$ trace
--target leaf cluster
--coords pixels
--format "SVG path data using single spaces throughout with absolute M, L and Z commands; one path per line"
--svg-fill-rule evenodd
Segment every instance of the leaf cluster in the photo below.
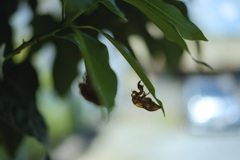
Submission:
M 187 18 L 187 11 L 184 3 L 173 0 L 166 1 L 158 0 L 61 0 L 62 6 L 62 21 L 60 22 L 54 19 L 49 15 L 38 15 L 36 12 L 37 0 L 26 1 L 33 11 L 33 19 L 31 24 L 34 30 L 34 37 L 28 41 L 25 42 L 17 48 L 13 49 L 12 40 L 12 29 L 8 22 L 9 18 L 17 10 L 17 5 L 20 1 L 3 1 L 0 10 L 1 17 L 0 44 L 0 125 L 1 136 L 0 139 L 4 139 L 4 144 L 14 144 L 11 146 L 5 145 L 11 156 L 13 156 L 17 147 L 21 141 L 21 138 L 25 135 L 33 136 L 48 149 L 49 143 L 47 132 L 47 128 L 43 118 L 37 108 L 35 95 L 39 86 L 37 74 L 31 63 L 31 57 L 45 44 L 49 42 L 54 44 L 57 52 L 53 67 L 53 74 L 54 86 L 59 95 L 66 95 L 73 80 L 78 75 L 77 68 L 78 61 L 83 59 L 85 63 L 87 74 L 91 80 L 94 91 L 103 105 L 110 113 L 114 106 L 114 101 L 117 91 L 117 78 L 115 73 L 109 65 L 109 57 L 107 47 L 97 39 L 97 35 L 101 34 L 109 40 L 126 60 L 137 74 L 161 108 L 165 117 L 165 113 L 162 102 L 155 96 L 155 89 L 131 51 L 128 42 L 129 35 L 136 34 L 141 35 L 146 41 L 151 53 L 159 53 L 159 50 L 166 55 L 167 63 L 173 70 L 177 68 L 177 64 L 180 57 L 184 50 L 190 52 L 184 39 L 191 40 L 207 40 L 199 28 Z M 148 21 L 153 22 L 166 36 L 161 39 L 155 39 L 149 35 L 145 26 Z M 12 57 L 23 52 L 21 51 L 30 46 L 27 57 L 22 63 L 16 64 L 12 61 Z M 113 35 L 112 37 L 101 29 L 107 29 L 111 31 Z M 192 58 L 197 62 L 207 66 L 209 65 Z M 12 135 L 16 140 L 12 143 Z

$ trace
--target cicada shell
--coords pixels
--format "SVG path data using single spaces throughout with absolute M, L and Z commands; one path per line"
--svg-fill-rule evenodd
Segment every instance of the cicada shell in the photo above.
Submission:
M 144 86 L 140 84 L 141 82 L 140 80 L 137 85 L 137 86 L 139 90 L 139 92 L 138 92 L 134 90 L 131 95 L 133 104 L 138 107 L 141 108 L 143 108 L 149 111 L 155 111 L 161 108 L 162 107 L 158 105 L 154 102 L 153 102 L 151 98 L 147 97 L 146 96 L 150 93 L 146 94 L 144 90 Z

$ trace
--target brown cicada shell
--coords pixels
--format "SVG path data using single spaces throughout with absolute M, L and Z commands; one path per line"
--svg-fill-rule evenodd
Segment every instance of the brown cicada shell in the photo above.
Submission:
M 97 105 L 100 106 L 101 106 L 101 103 L 95 90 L 92 85 L 92 83 L 89 76 L 87 75 L 85 75 L 85 79 L 86 79 L 84 83 L 79 83 L 79 86 L 80 92 L 84 98 L 88 101 L 92 102 Z
M 131 97 L 132 95 L 132 101 L 134 105 L 138 107 L 143 108 L 149 111 L 155 111 L 161 108 L 162 107 L 158 105 L 154 102 L 153 102 L 151 98 L 147 97 L 146 96 L 150 93 L 146 94 L 143 88 L 144 86 L 140 84 L 142 82 L 140 81 L 139 80 L 137 87 L 138 85 L 139 92 L 136 91 L 132 91 Z

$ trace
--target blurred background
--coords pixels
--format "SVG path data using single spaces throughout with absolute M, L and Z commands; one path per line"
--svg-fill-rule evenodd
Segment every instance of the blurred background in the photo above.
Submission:
M 240 141 L 239 129 L 240 125 L 240 62 L 240 1 L 236 0 L 185 0 L 189 17 L 203 32 L 209 41 L 196 43 L 187 41 L 192 55 L 213 67 L 214 71 L 195 63 L 187 53 L 176 55 L 177 59 L 172 60 L 164 54 L 154 54 L 144 38 L 138 34 L 133 34 L 128 37 L 129 46 L 145 70 L 156 90 L 156 95 L 163 102 L 166 114 L 164 118 L 161 110 L 150 112 L 134 106 L 131 101 L 131 91 L 137 89 L 137 84 L 140 79 L 121 55 L 104 37 L 98 36 L 99 40 L 107 45 L 110 56 L 110 63 L 118 78 L 118 90 L 115 108 L 110 116 L 107 118 L 103 110 L 86 101 L 79 93 L 78 83 L 83 81 L 84 70 L 84 63 L 81 59 L 78 63 L 78 70 L 79 76 L 75 78 L 67 95 L 63 98 L 54 91 L 53 76 L 52 75 L 56 49 L 52 43 L 46 43 L 35 55 L 32 62 L 38 73 L 40 85 L 37 96 L 38 108 L 47 122 L 52 147 L 51 154 L 54 160 L 113 160 L 131 160 L 135 159 L 142 160 L 152 159 L 177 160 L 181 159 L 188 160 L 210 160 L 214 159 L 223 160 L 229 159 L 234 160 L 239 159 Z M 33 17 L 31 10 L 24 0 L 10 19 L 11 26 L 14 30 L 13 34 L 15 47 L 22 43 L 22 39 L 31 38 L 33 31 L 29 24 Z M 43 150 L 42 146 L 33 138 L 27 137 L 22 143 L 17 155 L 18 159 L 25 157 L 32 159 L 42 154 Z M 61 3 L 57 0 L 39 0 L 36 10 L 39 15 L 51 15 L 56 21 L 61 19 Z M 163 35 L 152 22 L 146 22 L 144 27 L 153 38 L 159 40 L 163 40 Z M 24 54 L 14 57 L 16 62 L 24 58 Z M 108 29 L 104 31 L 111 33 Z

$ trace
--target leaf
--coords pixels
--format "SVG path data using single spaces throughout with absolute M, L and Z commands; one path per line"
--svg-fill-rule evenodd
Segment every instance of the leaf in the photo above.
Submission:
M 4 147 L 9 155 L 12 157 L 10 158 L 14 158 L 17 150 L 20 144 L 23 137 L 23 135 L 15 129 L 5 122 L 0 118 L 0 136 L 0 146 L 4 145 Z
M 114 100 L 117 92 L 117 78 L 114 72 L 110 67 L 109 62 L 108 52 L 106 46 L 97 40 L 84 33 L 83 33 L 76 30 L 73 32 L 76 34 L 69 34 L 66 38 L 68 39 L 78 46 L 81 52 L 85 62 L 86 67 L 88 74 L 90 77 L 94 87 L 101 101 L 107 108 L 109 112 L 112 110 L 114 104 Z
M 163 19 L 171 24 L 176 28 L 183 38 L 190 40 L 202 40 L 207 41 L 207 39 L 206 38 L 198 27 L 182 15 L 182 13 L 174 6 L 164 2 L 165 1 L 159 0 L 124 0 L 127 2 L 133 5 L 142 11 L 147 16 L 156 23 L 158 21 L 157 17 Z
M 115 2 L 115 0 L 104 0 L 106 1 L 101 1 L 101 3 L 105 5 L 108 9 L 120 17 L 123 22 L 127 22 L 128 21 L 124 14 L 118 7 Z
M 212 70 L 214 70 L 213 67 L 212 67 L 206 63 L 198 60 L 196 59 L 189 53 L 189 54 L 193 60 L 197 63 L 205 66 Z
M 194 61 L 199 64 L 201 64 L 213 70 L 211 66 L 204 62 L 200 61 L 196 59 L 191 55 L 185 42 L 183 38 L 191 40 L 203 40 L 207 41 L 207 39 L 206 38 L 198 27 L 182 15 L 182 13 L 174 6 L 166 3 L 161 0 L 123 0 L 126 2 L 134 6 L 140 10 L 142 12 L 160 28 L 165 34 L 167 38 L 168 39 L 173 42 L 177 43 L 180 47 L 186 50 Z
M 74 78 L 78 75 L 77 66 L 80 59 L 81 58 L 79 52 L 78 48 L 72 43 L 66 40 L 55 39 L 54 42 L 57 52 L 53 67 L 53 74 L 54 86 L 57 92 L 61 95 L 65 95 L 69 89 L 71 85 Z
M 4 60 L 4 56 L 5 46 L 6 46 L 4 42 L 3 44 L 0 45 L 0 82 L 3 78 L 3 70 L 2 69 Z
M 65 2 L 63 3 L 65 7 L 66 8 L 63 8 L 65 11 L 66 20 L 71 22 L 72 21 L 74 20 L 89 8 L 91 7 L 99 1 L 100 0 L 64 0 Z
M 143 82 L 149 91 L 157 102 L 161 107 L 164 116 L 165 118 L 165 113 L 162 102 L 157 98 L 155 94 L 155 90 L 152 84 L 148 78 L 145 74 L 143 70 L 137 62 L 131 55 L 130 51 L 127 50 L 121 43 L 117 41 L 109 35 L 106 33 L 100 30 L 90 26 L 82 26 L 79 28 L 83 28 L 92 29 L 100 33 L 106 37 L 119 51 L 127 61 L 137 74 Z
M 183 49 L 174 43 L 171 42 L 165 38 L 161 41 L 162 47 L 162 49 L 161 47 L 163 53 L 165 54 L 166 60 L 167 69 L 171 72 L 175 72 L 178 71 L 179 67 L 179 65 L 180 59 L 183 53 Z
M 20 132 L 20 133 L 35 137 L 39 141 L 47 148 L 49 147 L 49 143 L 48 138 L 46 125 L 43 118 L 37 109 L 36 105 L 35 94 L 38 86 L 38 82 L 36 73 L 28 60 L 18 65 L 12 64 L 9 60 L 8 63 L 6 61 L 4 68 L 4 81 L 0 82 L 0 118 L 6 122 L 9 126 L 14 128 Z
M 176 43 L 181 47 L 187 51 L 189 51 L 187 46 L 185 42 L 179 34 L 173 24 L 170 23 L 170 22 L 163 18 L 162 17 L 158 11 L 158 10 L 155 9 L 148 5 L 147 4 L 145 1 L 141 0 L 124 0 L 127 2 L 131 4 L 137 8 L 143 13 L 151 20 L 156 24 L 156 26 L 164 32 L 166 37 L 171 41 Z
M 66 11 L 66 6 L 67 0 L 61 0 L 62 8 L 62 20 L 66 19 L 65 18 L 64 16 L 66 15 L 64 15 Z

